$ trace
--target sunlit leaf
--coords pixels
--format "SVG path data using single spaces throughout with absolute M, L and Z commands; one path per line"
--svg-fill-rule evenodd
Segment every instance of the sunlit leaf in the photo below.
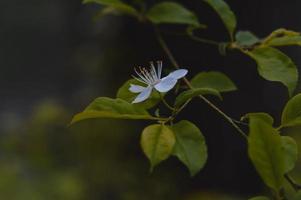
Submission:
M 284 29 L 276 29 L 278 30 L 274 31 L 264 40 L 263 45 L 270 46 L 282 46 L 297 45 L 301 45 L 301 37 L 300 33 L 297 32 Z
M 130 85 L 131 84 L 139 85 L 143 86 L 141 83 L 134 79 L 130 79 L 122 85 L 119 89 L 117 93 L 117 98 L 119 98 L 124 100 L 130 103 L 135 99 L 138 94 L 137 93 L 133 93 L 129 91 Z M 158 104 L 160 101 L 160 94 L 155 90 L 153 90 L 151 96 L 146 100 L 140 103 L 133 104 L 135 105 L 135 106 L 147 109 L 151 108 Z
M 276 81 L 280 82 L 285 85 L 288 89 L 290 97 L 292 95 L 296 87 L 298 79 L 298 71 L 296 66 L 290 58 L 279 50 L 269 47 L 262 48 L 256 48 L 251 51 L 246 51 L 246 53 L 256 61 L 258 66 L 258 71 L 261 76 L 267 80 L 272 81 Z
M 143 151 L 149 160 L 151 164 L 151 170 L 162 161 L 168 158 L 171 154 L 176 141 L 174 134 L 170 128 L 162 124 L 161 125 L 157 124 L 155 125 L 151 125 L 145 128 L 142 133 L 141 140 L 141 144 Z
M 247 46 L 245 47 L 251 46 L 261 41 L 260 40 L 260 39 L 252 33 L 248 31 L 240 31 L 236 33 L 235 37 L 236 41 L 234 42 L 240 46 L 244 47 Z
M 176 137 L 176 141 L 174 149 L 173 154 L 177 156 L 180 161 L 186 165 L 190 172 L 191 176 L 193 176 L 199 172 L 204 166 L 207 160 L 207 148 L 204 137 L 199 129 L 192 123 L 188 121 L 184 120 L 172 126 L 172 129 Z
M 225 1 L 221 0 L 203 0 L 206 2 L 216 11 L 221 18 L 228 31 L 231 38 L 232 40 L 233 38 L 233 34 L 236 28 L 236 19 L 235 15 L 229 6 Z
M 74 116 L 71 122 L 71 124 L 75 123 L 76 122 L 88 119 L 99 118 L 105 118 L 126 119 L 135 119 L 156 120 L 160 118 L 158 118 L 150 116 L 147 111 L 141 108 L 138 108 L 133 105 L 121 99 L 113 99 L 106 97 L 100 97 L 96 99 L 95 99 L 84 111 Z
M 224 74 L 220 72 L 212 71 L 208 72 L 202 72 L 197 74 L 191 81 L 192 86 L 195 88 L 207 88 L 216 90 L 219 92 L 227 92 L 237 90 L 237 88 L 233 82 Z
M 274 121 L 273 117 L 272 117 L 267 113 L 260 112 L 258 113 L 248 113 L 244 115 L 241 119 L 242 120 L 249 119 L 253 117 L 257 118 L 257 119 L 259 118 L 267 123 L 271 125 L 273 125 Z
M 283 136 L 281 137 L 282 141 L 282 145 L 284 153 L 285 163 L 285 174 L 293 169 L 298 158 L 298 147 L 296 141 L 292 138 L 288 136 Z
M 111 10 L 111 12 L 113 8 L 114 9 L 117 11 L 121 11 L 120 12 L 135 16 L 138 16 L 139 14 L 137 10 L 133 7 L 119 0 L 83 0 L 83 3 L 95 3 L 106 6 L 112 8 Z
M 200 95 L 213 95 L 219 97 L 221 100 L 222 98 L 221 94 L 217 90 L 210 88 L 197 88 L 195 89 L 191 89 L 183 92 L 178 96 L 176 98 L 175 103 L 175 107 L 178 107 L 185 103 L 187 101 L 191 99 Z
M 250 117 L 249 124 L 250 129 L 250 133 L 248 139 L 248 153 L 251 160 L 257 171 L 267 186 L 268 186 L 278 192 L 283 185 L 285 169 L 285 160 L 282 145 L 282 140 L 280 135 L 277 130 L 264 120 L 260 118 L 254 117 Z
M 161 3 L 155 4 L 146 14 L 147 18 L 153 23 L 158 24 L 164 23 L 168 23 L 183 24 L 192 25 L 196 27 L 200 26 L 197 16 L 192 12 L 184 7 L 180 4 L 173 2 L 163 2 Z
M 288 101 L 282 113 L 281 124 L 281 126 L 286 127 L 290 126 L 294 126 L 301 125 L 301 94 L 298 94 Z

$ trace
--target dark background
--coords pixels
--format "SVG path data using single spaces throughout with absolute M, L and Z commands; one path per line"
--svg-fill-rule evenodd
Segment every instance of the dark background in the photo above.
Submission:
M 150 175 L 148 162 L 140 150 L 139 142 L 140 132 L 146 124 L 126 121 L 95 120 L 91 122 L 85 122 L 70 128 L 66 127 L 74 114 L 81 111 L 85 106 L 98 96 L 115 97 L 116 91 L 132 75 L 134 66 L 147 65 L 150 60 L 163 60 L 164 66 L 172 70 L 172 66 L 156 41 L 152 27 L 146 24 L 140 23 L 130 17 L 106 16 L 97 20 L 92 20 L 100 7 L 94 4 L 84 5 L 78 0 L 24 0 L 7 1 L 1 0 L 0 5 L 0 88 L 1 95 L 0 114 L 1 147 L 0 156 L 0 199 L 110 199 L 234 199 L 246 199 L 257 194 L 269 193 L 248 160 L 245 142 L 233 128 L 214 111 L 202 102 L 196 100 L 178 117 L 189 119 L 200 127 L 207 141 L 209 154 L 209 159 L 204 169 L 191 179 L 186 168 L 174 158 L 160 164 Z M 288 98 L 286 88 L 278 83 L 267 82 L 258 76 L 254 61 L 236 51 L 228 51 L 226 56 L 221 56 L 216 47 L 195 42 L 184 36 L 179 36 L 169 33 L 182 31 L 181 27 L 161 26 L 164 36 L 181 66 L 189 69 L 189 78 L 200 71 L 217 70 L 225 73 L 238 85 L 239 91 L 225 94 L 223 102 L 211 99 L 228 114 L 238 119 L 245 113 L 262 111 L 270 113 L 279 121 L 281 111 Z M 301 31 L 300 1 L 294 0 L 285 1 L 275 0 L 255 0 L 241 1 L 227 0 L 237 16 L 239 30 L 250 30 L 261 38 L 278 28 L 286 28 Z M 227 32 L 215 12 L 200 0 L 180 2 L 198 14 L 200 22 L 208 25 L 208 29 L 196 34 L 219 41 L 227 41 Z M 296 47 L 283 48 L 300 67 L 300 49 Z M 149 1 L 147 5 L 152 5 L 156 1 Z

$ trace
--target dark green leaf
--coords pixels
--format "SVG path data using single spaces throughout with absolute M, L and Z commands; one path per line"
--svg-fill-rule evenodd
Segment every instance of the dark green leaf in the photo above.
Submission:
M 281 124 L 281 126 L 286 127 L 290 126 L 294 126 L 301 125 L 301 94 L 298 94 L 288 101 L 282 113 Z
M 260 39 L 252 33 L 248 31 L 240 31 L 238 32 L 237 32 L 235 37 L 236 39 L 236 43 L 240 46 L 244 47 L 247 46 L 245 47 L 251 46 L 261 41 L 260 40 Z
M 281 137 L 282 141 L 282 147 L 284 151 L 285 165 L 285 174 L 293 169 L 298 158 L 298 148 L 296 143 L 294 139 L 288 136 L 283 136 Z
M 212 71 L 208 72 L 202 72 L 196 75 L 191 81 L 192 86 L 195 88 L 208 88 L 217 90 L 219 92 L 227 92 L 237 90 L 237 88 L 231 80 L 224 74 L 220 72 Z
M 135 99 L 138 94 L 136 93 L 129 92 L 130 84 L 134 84 L 143 86 L 141 83 L 134 79 L 130 79 L 122 85 L 119 89 L 117 93 L 117 98 L 123 99 L 124 100 L 130 103 Z M 147 109 L 154 107 L 156 105 L 160 102 L 160 94 L 155 90 L 154 89 L 150 97 L 146 100 L 140 103 L 134 104 L 135 106 Z
M 192 25 L 196 27 L 200 26 L 197 16 L 192 12 L 181 5 L 177 3 L 173 2 L 164 2 L 156 4 L 147 12 L 146 16 L 149 20 L 155 24 L 168 23 L 183 24 Z
M 222 0 L 203 0 L 206 2 L 216 11 L 221 18 L 229 33 L 232 40 L 233 40 L 233 34 L 235 30 L 236 26 L 236 19 L 235 15 L 226 2 Z
M 300 33 L 284 29 L 279 29 L 273 32 L 264 40 L 263 45 L 270 46 L 280 46 L 297 45 L 301 45 L 301 37 Z
M 141 144 L 143 151 L 147 157 L 150 161 L 151 165 L 151 171 L 152 171 L 154 167 L 162 161 L 168 158 L 171 154 L 176 141 L 175 138 L 174 134 L 171 130 L 171 129 L 164 125 L 155 124 L 157 125 L 152 125 L 145 128 L 142 133 L 141 140 Z
M 301 190 L 299 190 L 295 195 L 292 200 L 301 200 Z
M 270 200 L 270 198 L 263 196 L 259 196 L 251 198 L 248 200 Z
M 178 96 L 177 97 L 175 101 L 175 107 L 179 107 L 187 101 L 193 98 L 194 97 L 201 95 L 213 95 L 219 97 L 221 100 L 222 98 L 221 94 L 217 90 L 210 88 L 197 88 L 195 89 L 191 89 L 183 92 Z
M 76 122 L 88 119 L 97 118 L 106 118 L 127 119 L 138 119 L 153 120 L 160 119 L 149 115 L 147 111 L 141 108 L 138 108 L 131 104 L 121 99 L 113 99 L 105 97 L 100 97 L 96 99 L 84 110 L 84 111 L 74 116 L 71 122 L 71 124 L 76 123 Z
M 250 129 L 250 134 L 248 140 L 248 150 L 249 156 L 258 173 L 264 181 L 266 185 L 278 192 L 283 185 L 285 169 L 285 160 L 282 145 L 282 140 L 277 130 L 273 128 L 270 124 L 260 118 L 254 117 L 250 117 L 249 123 Z
M 190 172 L 191 176 L 193 176 L 201 170 L 204 166 L 206 162 L 207 158 L 207 148 L 204 137 L 199 129 L 192 123 L 188 121 L 184 120 L 172 126 L 172 129 L 176 137 L 176 142 L 174 148 L 173 154 L 177 156 L 180 161 L 186 165 Z
M 298 71 L 296 67 L 296 66 L 291 59 L 280 51 L 276 49 L 269 47 L 265 47 L 263 48 L 255 48 L 254 50 L 250 51 L 246 51 L 246 53 L 256 61 L 258 66 L 258 71 L 261 76 L 267 80 L 272 81 L 276 81 L 280 82 L 286 86 L 288 89 L 290 97 L 291 96 L 295 90 L 298 79 Z
M 83 3 L 96 3 L 102 5 L 107 6 L 117 11 L 121 11 L 120 12 L 135 16 L 138 16 L 139 14 L 137 10 L 133 7 L 119 0 L 83 0 Z
M 260 113 L 248 113 L 244 115 L 241 119 L 242 121 L 246 119 L 249 119 L 253 117 L 259 118 L 267 123 L 271 125 L 273 125 L 274 121 L 273 117 L 271 117 L 268 113 L 264 113 L 262 112 Z

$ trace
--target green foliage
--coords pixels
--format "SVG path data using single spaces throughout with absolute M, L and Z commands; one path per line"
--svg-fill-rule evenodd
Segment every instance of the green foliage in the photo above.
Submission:
M 177 97 L 175 101 L 175 107 L 179 107 L 186 102 L 194 97 L 196 97 L 200 95 L 213 95 L 219 97 L 221 100 L 222 98 L 222 97 L 219 91 L 216 90 L 211 88 L 196 88 L 198 89 L 193 89 L 187 90 L 183 92 L 179 95 Z
M 231 38 L 233 41 L 233 34 L 236 28 L 236 24 L 237 24 L 235 15 L 226 2 L 222 0 L 203 0 L 206 2 L 216 11 L 221 18 L 228 31 Z
M 211 71 L 209 72 L 201 72 L 196 75 L 191 81 L 191 85 L 195 88 L 206 88 L 213 89 L 219 92 L 228 92 L 232 91 L 237 90 L 237 88 L 233 82 L 224 74 L 220 72 L 215 71 Z
M 101 5 L 108 6 L 106 7 L 120 12 L 123 13 L 135 16 L 139 16 L 139 14 L 137 10 L 133 7 L 119 0 L 83 0 L 83 3 L 96 3 Z M 109 13 L 113 12 L 112 11 L 111 9 Z
M 281 119 L 281 126 L 284 127 L 294 126 L 301 125 L 301 94 L 298 94 L 288 101 L 283 111 Z
M 132 104 L 129 103 L 121 99 L 113 99 L 106 97 L 100 97 L 96 99 L 84 110 L 84 111 L 74 116 L 74 117 L 71 122 L 71 124 L 84 120 L 88 119 L 99 118 L 105 118 L 126 119 L 136 119 L 153 120 L 157 120 L 158 118 L 153 117 L 149 115 L 147 111 L 141 108 L 138 108 Z
M 285 164 L 285 173 L 289 172 L 290 171 L 293 169 L 298 158 L 298 149 L 296 141 L 292 138 L 288 136 L 281 136 L 282 143 L 282 147 L 284 152 Z
M 151 125 L 145 128 L 142 133 L 141 138 L 141 144 L 143 151 L 149 160 L 151 165 L 151 170 L 162 161 L 168 158 L 172 153 L 176 140 L 174 134 L 169 127 L 166 126 L 162 124 L 157 124 L 155 125 Z
M 260 39 L 252 33 L 248 31 L 240 31 L 236 33 L 235 37 L 236 41 L 235 40 L 236 44 L 237 44 L 242 47 L 247 47 L 252 46 L 258 43 L 259 41 L 260 43 Z
M 190 172 L 191 176 L 193 176 L 201 170 L 205 164 L 207 159 L 207 148 L 204 137 L 198 127 L 189 121 L 183 120 L 178 123 L 173 125 L 172 128 L 176 138 L 176 142 L 174 147 L 173 154 L 177 156 L 180 161 L 186 165 Z
M 295 194 L 295 195 L 292 200 L 301 200 L 301 190 L 299 191 Z
M 270 200 L 270 198 L 263 196 L 259 196 L 251 198 L 248 200 Z
M 250 130 L 250 134 L 248 138 L 248 152 L 249 156 L 257 171 L 267 186 L 271 187 L 273 189 L 277 192 L 279 191 L 283 184 L 284 178 L 283 178 L 285 171 L 285 160 L 283 151 L 282 146 L 282 140 L 277 130 L 273 128 L 270 124 L 263 120 L 259 117 L 254 116 L 250 118 L 249 122 Z
M 301 45 L 301 37 L 300 33 L 293 31 L 288 30 L 281 28 L 283 29 L 278 29 L 274 31 L 263 41 L 263 45 L 270 46 L 282 46 L 297 45 Z
M 242 121 L 246 119 L 254 118 L 254 117 L 258 119 L 262 119 L 260 120 L 264 121 L 270 125 L 273 125 L 274 121 L 274 120 L 270 115 L 266 113 L 261 112 L 259 113 L 248 113 L 244 115 L 241 119 Z
M 164 2 L 156 4 L 146 13 L 146 16 L 152 23 L 157 24 L 165 23 L 178 24 L 184 24 L 191 25 L 195 27 L 200 27 L 200 24 L 196 15 L 192 12 L 184 7 L 180 4 L 173 2 Z
M 117 93 L 117 98 L 123 99 L 124 100 L 130 103 L 136 98 L 137 94 L 130 92 L 129 89 L 131 84 L 141 85 L 141 83 L 134 79 L 130 79 L 122 85 L 119 89 Z M 158 104 L 160 101 L 160 94 L 155 90 L 153 90 L 151 96 L 145 101 L 140 103 L 134 104 L 135 106 L 147 109 L 151 108 Z
M 296 87 L 298 79 L 298 72 L 296 66 L 291 59 L 280 51 L 271 47 L 266 47 L 262 48 L 256 48 L 251 51 L 244 51 L 257 62 L 258 68 L 257 68 L 260 75 L 267 80 L 272 81 L 276 81 L 280 82 L 285 85 L 288 89 L 289 95 L 292 95 Z

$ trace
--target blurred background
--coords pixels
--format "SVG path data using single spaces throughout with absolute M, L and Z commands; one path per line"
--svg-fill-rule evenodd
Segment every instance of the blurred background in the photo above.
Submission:
M 80 0 L 18 0 L 10 1 L 0 0 L 0 96 L 0 199 L 11 200 L 136 200 L 173 199 L 196 200 L 238 200 L 261 194 L 269 194 L 247 157 L 246 147 L 245 143 L 232 127 L 216 113 L 201 102 L 195 101 L 181 114 L 180 118 L 186 118 L 198 125 L 202 131 L 207 141 L 209 156 L 206 167 L 192 179 L 186 169 L 180 162 L 173 158 L 162 163 L 150 175 L 148 162 L 140 149 L 139 140 L 141 131 L 147 123 L 141 122 L 106 120 L 94 120 L 67 127 L 73 115 L 79 112 L 95 98 L 101 96 L 115 97 L 117 90 L 131 75 L 135 66 L 147 66 L 149 61 L 163 60 L 165 68 L 171 68 L 171 65 L 155 40 L 152 28 L 129 17 L 108 16 L 94 18 L 101 6 L 92 4 L 82 5 Z M 223 102 L 213 99 L 215 103 L 232 116 L 239 119 L 244 113 L 262 111 L 270 113 L 279 121 L 281 111 L 288 97 L 286 89 L 280 84 L 265 81 L 257 75 L 255 62 L 236 51 L 227 52 L 227 56 L 220 56 L 216 47 L 197 43 L 184 36 L 175 35 L 181 28 L 170 26 L 161 26 L 164 36 L 181 65 L 189 69 L 189 78 L 200 71 L 217 70 L 226 73 L 239 87 L 239 91 L 225 94 Z M 260 37 L 264 37 L 274 30 L 280 27 L 301 31 L 300 1 L 296 0 L 249 0 L 243 1 L 227 0 L 237 16 L 239 29 L 251 31 Z M 227 41 L 226 30 L 216 14 L 206 5 L 198 0 L 178 1 L 198 14 L 200 22 L 208 25 L 208 29 L 197 34 L 219 41 Z M 290 47 L 282 49 L 290 55 L 297 65 L 301 67 L 300 48 Z M 301 144 L 300 129 L 287 131 Z M 301 182 L 301 161 L 293 172 Z M 146 1 L 149 6 L 157 1 Z

